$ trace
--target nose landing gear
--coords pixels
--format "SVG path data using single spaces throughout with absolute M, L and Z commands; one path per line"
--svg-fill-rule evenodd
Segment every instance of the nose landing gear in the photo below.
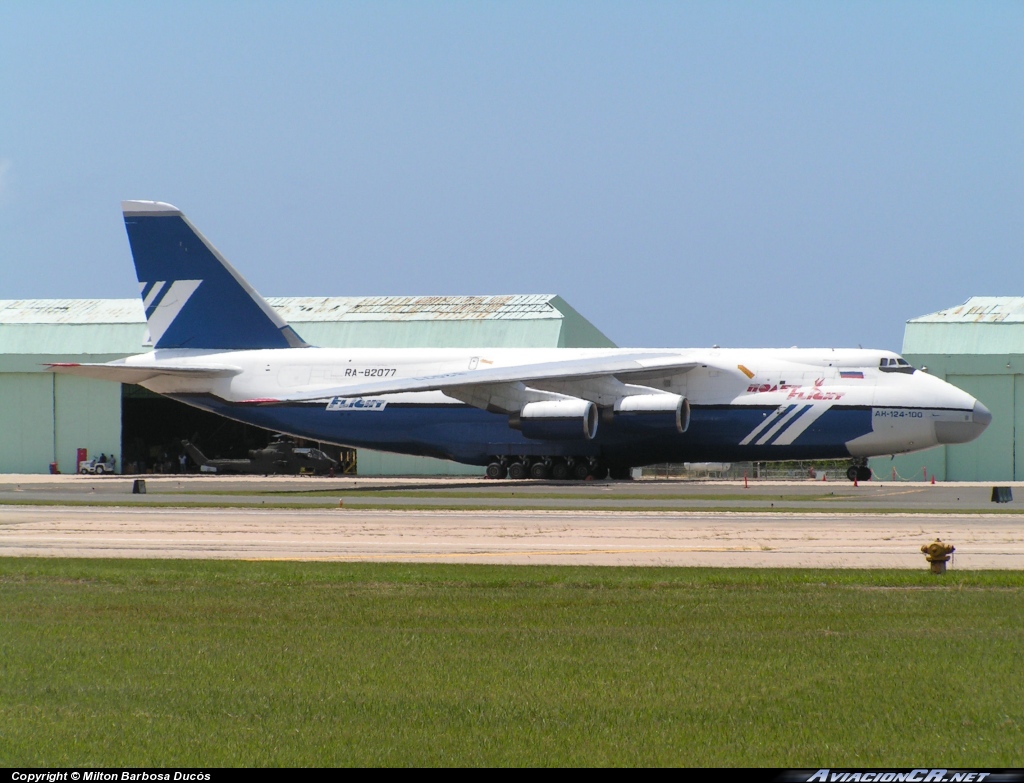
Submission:
M 846 474 L 848 479 L 852 482 L 868 481 L 872 479 L 873 474 L 871 470 L 867 465 L 866 459 L 857 460 L 857 461 L 849 467 Z

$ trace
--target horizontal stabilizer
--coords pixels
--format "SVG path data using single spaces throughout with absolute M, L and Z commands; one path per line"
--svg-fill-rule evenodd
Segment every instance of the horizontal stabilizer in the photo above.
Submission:
M 242 369 L 235 367 L 213 367 L 151 366 L 145 367 L 116 364 L 99 364 L 55 363 L 48 365 L 48 369 L 55 373 L 64 374 L 122 383 L 139 384 L 157 377 L 204 378 L 229 377 L 240 373 Z

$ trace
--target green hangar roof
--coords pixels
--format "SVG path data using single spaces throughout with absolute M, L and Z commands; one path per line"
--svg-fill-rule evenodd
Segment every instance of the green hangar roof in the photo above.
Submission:
M 612 342 L 558 295 L 499 295 L 495 296 L 340 297 L 303 297 L 271 298 L 267 300 L 308 343 L 328 347 L 615 347 Z
M 946 355 L 967 354 L 1024 354 L 1024 297 L 973 297 L 960 305 L 909 320 L 905 329 L 903 354 L 942 354 Z

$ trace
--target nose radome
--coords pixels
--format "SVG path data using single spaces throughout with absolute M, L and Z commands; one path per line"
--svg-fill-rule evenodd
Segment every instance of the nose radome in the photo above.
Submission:
M 943 421 L 935 423 L 936 440 L 941 444 L 951 444 L 966 443 L 978 438 L 992 421 L 992 415 L 988 408 L 979 401 L 976 401 L 970 414 L 964 413 L 962 421 Z
M 992 415 L 989 409 L 979 401 L 976 400 L 973 411 L 973 422 L 982 427 L 982 430 L 988 426 L 992 420 Z

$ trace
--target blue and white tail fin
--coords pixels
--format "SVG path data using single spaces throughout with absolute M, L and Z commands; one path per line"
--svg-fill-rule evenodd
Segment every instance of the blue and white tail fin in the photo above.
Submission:
M 249 349 L 303 347 L 307 345 L 185 217 L 179 209 L 167 203 L 148 201 L 123 201 L 122 208 L 146 315 L 150 339 L 155 348 L 222 349 Z

